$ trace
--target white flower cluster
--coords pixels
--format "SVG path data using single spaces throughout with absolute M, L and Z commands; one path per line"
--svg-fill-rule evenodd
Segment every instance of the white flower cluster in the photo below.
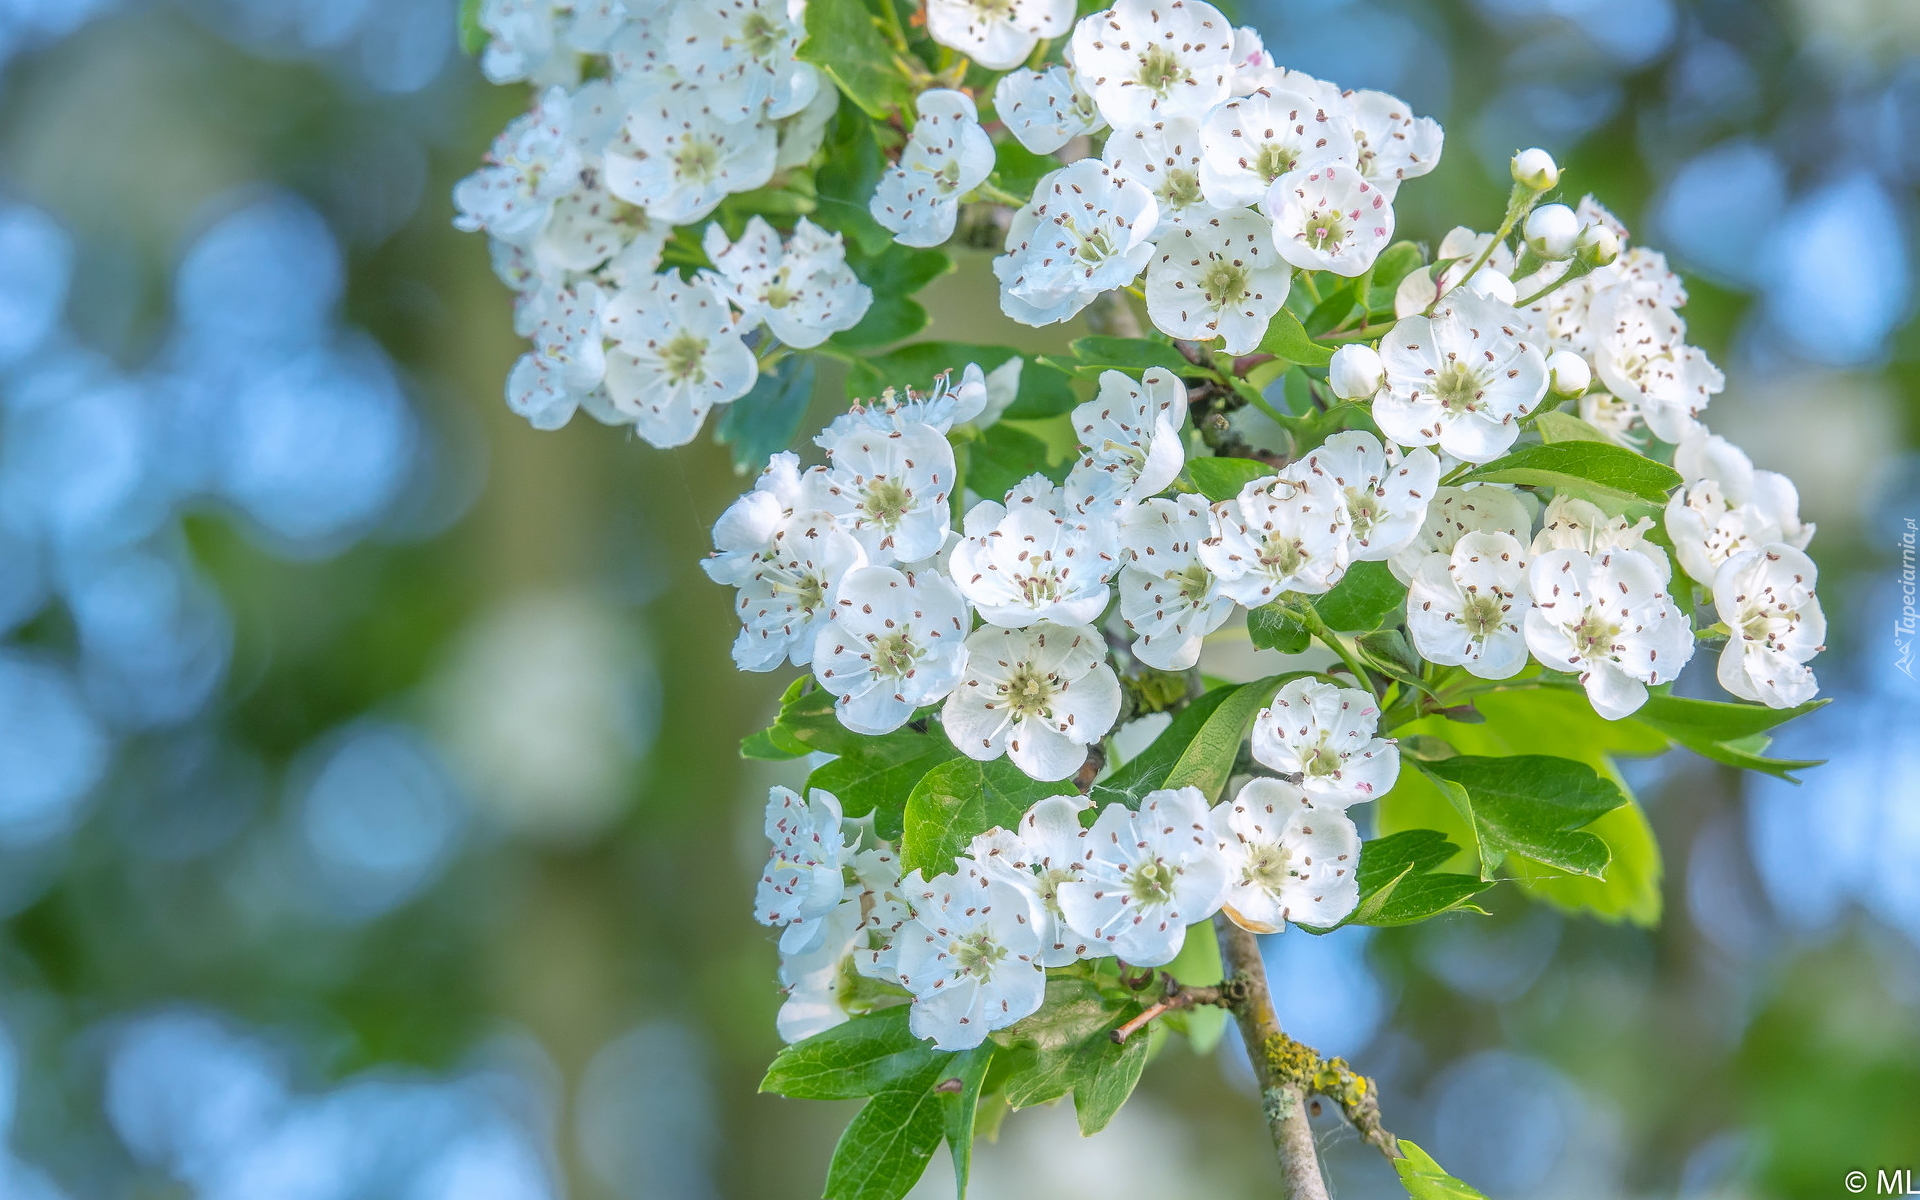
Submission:
M 1724 376 L 1702 351 L 1686 342 L 1686 324 L 1677 312 L 1686 302 L 1686 289 L 1658 251 L 1628 244 L 1628 230 L 1590 195 L 1575 208 L 1553 203 L 1532 210 L 1518 251 L 1504 244 L 1489 247 L 1493 236 L 1458 226 L 1441 241 L 1434 270 L 1413 272 L 1402 281 L 1396 299 L 1396 314 L 1405 319 L 1449 303 L 1466 291 L 1478 291 L 1508 306 L 1520 304 L 1518 315 L 1502 320 L 1542 352 L 1555 395 L 1577 397 L 1580 417 L 1623 444 L 1634 445 L 1648 431 L 1664 442 L 1677 443 L 1703 433 L 1698 417 L 1724 385 Z M 1465 278 L 1484 253 L 1488 255 L 1471 280 Z
M 1256 720 L 1251 743 L 1256 760 L 1279 775 L 1251 778 L 1233 800 L 1211 807 L 1192 787 L 1149 792 L 1135 809 L 1112 802 L 1082 827 L 1088 799 L 1074 794 L 1036 802 L 1013 830 L 995 828 L 977 835 L 949 873 L 901 875 L 891 848 L 841 817 L 838 799 L 818 789 L 806 801 L 785 787 L 771 789 L 765 826 L 774 847 L 755 902 L 758 920 L 781 929 L 781 979 L 788 993 L 778 1021 L 782 1038 L 796 1041 L 847 1019 L 861 976 L 883 981 L 912 993 L 911 1030 L 945 1050 L 964 1049 L 1035 1011 L 1042 1003 L 1046 968 L 1112 955 L 1139 967 L 1166 964 L 1179 953 L 1189 926 L 1221 910 L 1250 931 L 1275 933 L 1291 921 L 1330 927 L 1346 917 L 1358 902 L 1359 834 L 1346 809 L 1384 794 L 1398 773 L 1398 748 L 1375 734 L 1379 713 L 1367 693 L 1302 678 L 1286 684 Z
M 1361 276 L 1393 238 L 1393 199 L 1401 181 L 1433 170 L 1441 151 L 1442 129 L 1382 92 L 1352 92 L 1275 65 L 1252 28 L 1236 29 L 1205 0 L 1122 0 L 1073 24 L 1065 65 L 1010 70 L 992 93 L 997 115 L 1028 151 L 1051 155 L 1079 138 L 1106 133 L 1103 150 L 1047 174 L 1011 220 L 1004 255 L 994 263 L 1006 314 L 1033 326 L 1069 320 L 1102 292 L 1131 285 L 1144 270 L 1149 313 L 1160 330 L 1179 338 L 1222 341 L 1229 354 L 1254 350 L 1288 294 L 1293 267 Z M 938 88 L 922 94 L 910 139 L 872 201 L 873 216 L 909 246 L 936 245 L 951 235 L 958 201 L 991 173 L 995 155 L 968 97 Z M 930 36 L 995 71 L 1018 66 L 1041 40 L 1066 33 L 1074 11 L 1069 0 L 984 4 L 974 0 L 928 0 Z
M 727 195 L 762 187 L 780 170 L 806 163 L 817 151 L 839 95 L 813 66 L 793 57 L 801 34 L 800 11 L 783 0 L 675 0 L 628 6 L 620 1 L 486 0 L 478 16 L 492 40 L 481 61 L 490 79 L 533 81 L 543 87 L 533 108 L 496 138 L 484 165 L 456 186 L 457 227 L 489 234 L 496 273 L 516 292 L 515 328 L 533 344 L 508 376 L 508 405 L 539 429 L 559 428 L 580 408 L 604 423 L 632 425 L 647 442 L 666 448 L 691 442 L 712 406 L 737 399 L 753 387 L 765 338 L 807 348 L 861 321 L 873 296 L 848 268 L 842 240 L 802 218 L 785 242 L 757 216 L 734 241 L 716 224 L 707 226 L 702 244 L 713 268 L 690 278 L 660 267 L 674 227 L 705 221 Z

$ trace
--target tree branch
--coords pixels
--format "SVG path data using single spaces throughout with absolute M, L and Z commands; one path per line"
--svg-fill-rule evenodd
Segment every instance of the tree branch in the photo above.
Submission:
M 1280 1031 L 1255 936 L 1221 913 L 1214 918 L 1222 957 L 1235 998 L 1231 1006 L 1253 1066 L 1283 1180 L 1286 1200 L 1330 1200 L 1306 1108 L 1306 1085 L 1280 1052 L 1296 1045 Z

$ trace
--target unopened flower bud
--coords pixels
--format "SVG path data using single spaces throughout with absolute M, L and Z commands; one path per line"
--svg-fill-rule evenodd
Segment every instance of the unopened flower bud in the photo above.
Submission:
M 1548 356 L 1546 362 L 1550 377 L 1550 386 L 1553 393 L 1564 398 L 1583 395 L 1591 385 L 1591 369 L 1585 359 L 1570 350 L 1559 350 Z
M 1510 166 L 1513 179 L 1518 183 L 1536 192 L 1544 192 L 1556 186 L 1559 178 L 1559 168 L 1550 154 L 1543 149 L 1535 147 L 1521 151 L 1512 158 Z
M 1620 245 L 1618 237 L 1612 230 L 1603 225 L 1593 224 L 1582 230 L 1576 242 L 1575 253 L 1581 261 L 1595 267 L 1607 266 L 1616 260 L 1620 253 Z
M 1572 209 L 1562 203 L 1540 206 L 1529 215 L 1524 228 L 1525 241 L 1534 254 L 1543 260 L 1558 261 L 1571 257 L 1581 230 L 1581 222 Z
M 1379 354 L 1370 346 L 1359 343 L 1350 343 L 1336 350 L 1329 365 L 1329 384 L 1337 397 L 1347 400 L 1365 400 L 1377 393 L 1384 381 L 1384 368 Z
M 1513 305 L 1517 298 L 1516 288 L 1508 276 L 1490 266 L 1484 266 L 1460 286 L 1503 304 Z

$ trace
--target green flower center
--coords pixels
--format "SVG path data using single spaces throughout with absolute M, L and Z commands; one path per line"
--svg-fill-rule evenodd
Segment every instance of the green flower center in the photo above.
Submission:
M 913 501 L 910 491 L 899 481 L 891 478 L 879 478 L 872 481 L 865 490 L 859 508 L 864 517 L 884 529 L 892 529 L 912 509 Z
M 1307 244 L 1318 251 L 1329 252 L 1343 243 L 1348 236 L 1348 227 L 1343 214 L 1338 209 L 1315 213 L 1305 223 L 1304 236 Z
M 1136 866 L 1129 876 L 1128 882 L 1131 897 L 1141 906 L 1163 904 L 1171 900 L 1177 876 L 1175 870 L 1156 859 Z
M 782 46 L 782 29 L 763 13 L 754 12 L 742 23 L 740 41 L 754 59 L 765 59 L 773 57 Z
M 1265 537 L 1259 555 L 1259 560 L 1263 568 L 1270 573 L 1281 576 L 1293 575 L 1307 562 L 1307 557 L 1298 540 L 1276 532 L 1270 532 Z
M 991 976 L 994 966 L 1008 957 L 1007 949 L 993 942 L 987 934 L 981 933 L 957 940 L 950 945 L 949 952 L 958 965 L 961 974 L 985 978 Z
M 1345 498 L 1350 520 L 1351 536 L 1356 539 L 1366 538 L 1385 513 L 1378 496 L 1372 487 L 1345 488 Z
M 1602 659 L 1611 657 L 1615 643 L 1621 631 L 1621 626 L 1608 621 L 1599 614 L 1589 612 L 1572 632 L 1578 653 L 1585 659 Z
M 1444 411 L 1455 413 L 1467 413 L 1480 411 L 1486 406 L 1483 399 L 1484 391 L 1478 374 L 1465 364 L 1457 361 L 1450 361 L 1442 367 L 1433 381 L 1433 392 Z
M 1165 207 L 1177 211 L 1186 209 L 1202 202 L 1204 197 L 1197 173 L 1187 169 L 1169 169 L 1159 197 Z
M 682 332 L 660 348 L 659 355 L 663 368 L 671 380 L 677 383 L 701 383 L 706 379 L 705 360 L 708 348 L 708 341 L 689 332 Z
M 1318 777 L 1331 777 L 1337 775 L 1343 767 L 1343 761 L 1339 754 L 1322 744 L 1313 748 L 1303 758 L 1304 773 L 1309 776 Z
M 1222 307 L 1238 304 L 1248 293 L 1249 272 L 1241 265 L 1222 259 L 1215 259 L 1206 269 L 1200 280 L 1200 286 L 1210 304 Z
M 905 678 L 916 666 L 925 651 L 915 644 L 909 633 L 901 629 L 881 635 L 873 640 L 871 648 L 873 670 L 875 674 L 896 679 Z
M 1504 620 L 1500 596 L 1474 593 L 1467 596 L 1460 615 L 1460 621 L 1475 642 L 1483 641 L 1500 628 Z
M 1275 844 L 1258 844 L 1250 847 L 1244 871 L 1245 880 L 1271 892 L 1276 892 L 1286 885 L 1292 876 L 1291 865 L 1292 853 L 1288 848 Z
M 676 173 L 681 179 L 696 183 L 710 182 L 717 174 L 721 157 L 718 147 L 709 139 L 689 137 L 683 140 L 675 151 L 673 158 Z
M 1155 42 L 1140 57 L 1136 78 L 1138 83 L 1155 93 L 1163 96 L 1175 85 L 1188 77 L 1188 72 L 1178 57 L 1164 45 Z
M 1017 718 L 1043 718 L 1050 715 L 1055 688 L 1054 680 L 1031 663 L 1021 663 L 1015 669 L 1011 678 L 1004 686 L 1008 706 Z
M 1212 576 L 1205 566 L 1196 561 L 1191 564 L 1174 579 L 1179 595 L 1190 604 L 1198 604 L 1204 600 L 1211 586 Z
M 1299 157 L 1295 149 L 1275 143 L 1265 143 L 1260 146 L 1253 165 L 1254 169 L 1264 181 L 1269 182 L 1294 169 Z

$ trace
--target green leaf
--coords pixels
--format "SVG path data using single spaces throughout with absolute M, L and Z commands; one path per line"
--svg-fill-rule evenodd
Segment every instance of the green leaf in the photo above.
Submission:
M 1390 308 L 1394 292 L 1405 277 L 1424 265 L 1424 258 L 1418 245 L 1410 241 L 1400 241 L 1389 246 L 1375 261 L 1368 300 L 1370 308 Z M 1381 302 L 1374 303 L 1377 295 Z
M 980 439 L 968 444 L 966 485 L 980 496 L 994 498 L 1002 496 L 1030 474 L 1042 474 L 1057 484 L 1063 480 L 1072 464 L 1069 460 L 1054 464 L 1048 463 L 1049 449 L 1046 442 L 1030 433 L 1003 423 L 996 423 L 986 429 Z
M 843 233 L 850 253 L 881 254 L 892 242 L 892 233 L 873 220 L 868 205 L 887 163 L 874 135 L 874 123 L 849 100 L 842 100 L 826 143 L 825 159 L 815 172 L 815 196 L 817 207 L 811 218 L 822 227 Z
M 1403 1187 L 1412 1200 L 1487 1200 L 1484 1194 L 1447 1174 L 1426 1152 L 1412 1142 L 1400 1138 L 1399 1147 L 1404 1157 L 1392 1161 Z
M 941 1084 L 936 1087 L 941 1096 L 944 1131 L 955 1173 L 957 1197 L 964 1200 L 969 1181 L 971 1157 L 979 1098 L 986 1075 L 997 1048 L 991 1041 L 953 1056 Z M 956 1089 L 951 1088 L 955 1082 L 961 1085 Z
M 911 82 L 895 63 L 894 52 L 880 30 L 875 15 L 862 0 L 829 0 L 808 6 L 805 17 L 806 35 L 796 51 L 797 58 L 817 64 L 839 87 L 842 92 L 874 120 L 887 120 L 897 111 L 911 112 L 915 93 Z
M 747 394 L 727 405 L 715 427 L 716 440 L 731 445 L 734 468 L 742 473 L 762 470 L 772 455 L 789 447 L 798 432 L 814 393 L 815 368 L 811 356 L 795 353 L 780 360 L 771 371 L 762 374 Z
M 780 715 L 765 733 L 772 745 L 794 757 L 817 751 L 838 754 L 855 753 L 863 738 L 841 724 L 835 712 L 835 696 L 818 687 L 810 676 L 802 676 L 794 681 L 783 695 Z
M 952 1057 L 913 1035 L 907 1025 L 911 1006 L 899 1005 L 862 1015 L 782 1049 L 772 1062 L 758 1090 L 799 1099 L 850 1099 L 871 1096 L 915 1077 L 932 1063 Z
M 1354 912 L 1341 923 L 1388 927 L 1414 923 L 1454 908 L 1493 884 L 1472 875 L 1434 872 L 1436 868 L 1455 858 L 1460 850 L 1442 833 L 1430 829 L 1405 830 L 1363 842 L 1356 877 L 1360 897 Z
M 995 172 L 999 187 L 1016 195 L 1026 196 L 1032 194 L 1043 177 L 1061 166 L 1060 161 L 1051 155 L 1037 154 L 1028 150 L 1012 137 L 995 145 Z
M 1107 998 L 1086 978 L 1050 978 L 1043 1007 L 998 1035 L 1003 1044 L 1022 1047 L 1019 1063 L 1007 1078 L 1003 1092 L 1015 1109 L 1048 1102 L 1073 1092 L 1082 1134 L 1091 1134 L 1104 1127 L 1130 1094 L 1146 1061 L 1150 1039 L 1144 1036 L 1129 1039 L 1125 1045 L 1115 1045 L 1107 1035 L 1139 1007 L 1135 1001 Z
M 1311 311 L 1302 324 L 1305 331 L 1311 337 L 1330 332 L 1354 311 L 1357 303 L 1354 284 L 1350 282 L 1328 293 Z
M 1354 562 L 1338 584 L 1326 594 L 1315 597 L 1311 603 L 1332 631 L 1345 633 L 1364 633 L 1378 629 L 1385 617 L 1396 609 L 1407 597 L 1407 586 L 1396 580 L 1386 562 Z
M 1663 872 L 1659 847 L 1644 813 L 1615 771 L 1606 772 L 1629 802 L 1600 816 L 1584 829 L 1607 843 L 1610 859 L 1603 879 L 1567 873 L 1517 857 L 1509 862 L 1520 888 L 1568 913 L 1587 913 L 1609 921 L 1628 921 L 1649 929 L 1658 924 L 1662 909 L 1661 880 Z
M 1684 698 L 1654 693 L 1631 718 L 1685 744 L 1696 742 L 1736 742 L 1761 734 L 1827 705 L 1829 699 L 1817 699 L 1793 708 L 1776 709 L 1760 705 Z
M 1146 794 L 1162 787 L 1168 774 L 1213 715 L 1242 686 L 1229 684 L 1212 689 L 1195 698 L 1175 714 L 1172 723 L 1149 746 L 1102 781 L 1095 783 L 1089 791 L 1095 811 L 1109 803 L 1118 802 L 1135 809 Z
M 874 813 L 876 834 L 891 841 L 901 835 L 905 804 L 915 785 L 932 769 L 960 755 L 944 732 L 919 733 L 909 728 L 883 735 L 862 737 L 839 757 L 810 773 L 806 787 L 825 789 L 841 801 L 843 814 L 852 818 Z
M 1314 342 L 1298 318 L 1283 307 L 1275 315 L 1258 349 L 1260 353 L 1271 354 L 1306 367 L 1325 367 L 1331 361 L 1333 350 L 1330 346 Z
M 1532 754 L 1497 757 L 1464 755 L 1419 765 L 1419 770 L 1436 779 L 1450 800 L 1471 816 L 1480 846 L 1483 878 L 1501 855 L 1510 852 L 1568 872 L 1600 877 L 1611 858 L 1606 841 L 1580 828 L 1627 802 L 1617 786 L 1586 764 L 1563 758 Z
M 1087 336 L 1075 340 L 1069 345 L 1078 370 L 1084 373 L 1108 369 L 1116 369 L 1136 375 L 1150 368 L 1162 367 L 1178 375 L 1192 372 L 1195 368 L 1187 359 L 1169 345 L 1144 339 L 1103 336 Z
M 775 741 L 771 730 L 761 730 L 741 740 L 741 755 L 744 759 L 763 761 L 785 761 L 806 756 L 805 749 L 792 749 Z
M 1231 774 L 1243 742 L 1258 712 L 1268 704 L 1282 683 L 1303 673 L 1294 672 L 1269 677 L 1238 688 L 1222 700 L 1168 771 L 1160 786 L 1167 788 L 1196 787 L 1210 806 L 1218 800 Z
M 880 252 L 869 253 L 858 245 L 847 246 L 848 264 L 873 293 L 873 301 L 862 320 L 852 328 L 835 334 L 830 341 L 836 347 L 855 351 L 902 341 L 924 329 L 930 320 L 924 307 L 908 297 L 953 268 L 953 260 L 938 250 L 909 248 L 890 242 Z
M 1247 623 L 1250 641 L 1258 649 L 1273 649 L 1285 654 L 1303 653 L 1312 643 L 1312 633 L 1282 606 L 1276 602 L 1248 610 Z
M 1254 480 L 1275 475 L 1275 468 L 1259 460 L 1243 458 L 1200 457 L 1189 460 L 1186 469 L 1195 486 L 1208 500 L 1216 502 L 1233 498 L 1248 483 Z
M 1485 481 L 1554 488 L 1587 497 L 1664 503 L 1668 493 L 1683 482 L 1675 469 L 1621 446 L 1587 440 L 1523 445 L 1501 458 L 1470 471 L 1455 482 Z
M 458 41 L 462 52 L 471 57 L 477 56 L 485 50 L 490 39 L 479 18 L 483 0 L 461 0 L 457 18 Z
M 1533 426 L 1546 443 L 1556 443 L 1576 441 L 1599 442 L 1609 442 L 1607 435 L 1589 423 L 1567 412 L 1547 411 L 1536 417 Z
M 849 1124 L 836 1145 L 829 1168 L 824 1194 L 825 1200 L 899 1200 L 915 1185 L 946 1132 L 946 1097 L 933 1089 L 947 1076 L 950 1054 L 938 1054 L 936 1059 L 893 1087 L 875 1094 Z
M 1012 830 L 1030 806 L 1044 796 L 1074 793 L 1076 789 L 1070 781 L 1034 781 L 1005 757 L 984 763 L 960 757 L 933 768 L 917 783 L 906 803 L 900 852 L 903 871 L 920 870 L 927 878 L 952 869 L 954 857 L 963 853 L 973 837 L 996 826 Z

